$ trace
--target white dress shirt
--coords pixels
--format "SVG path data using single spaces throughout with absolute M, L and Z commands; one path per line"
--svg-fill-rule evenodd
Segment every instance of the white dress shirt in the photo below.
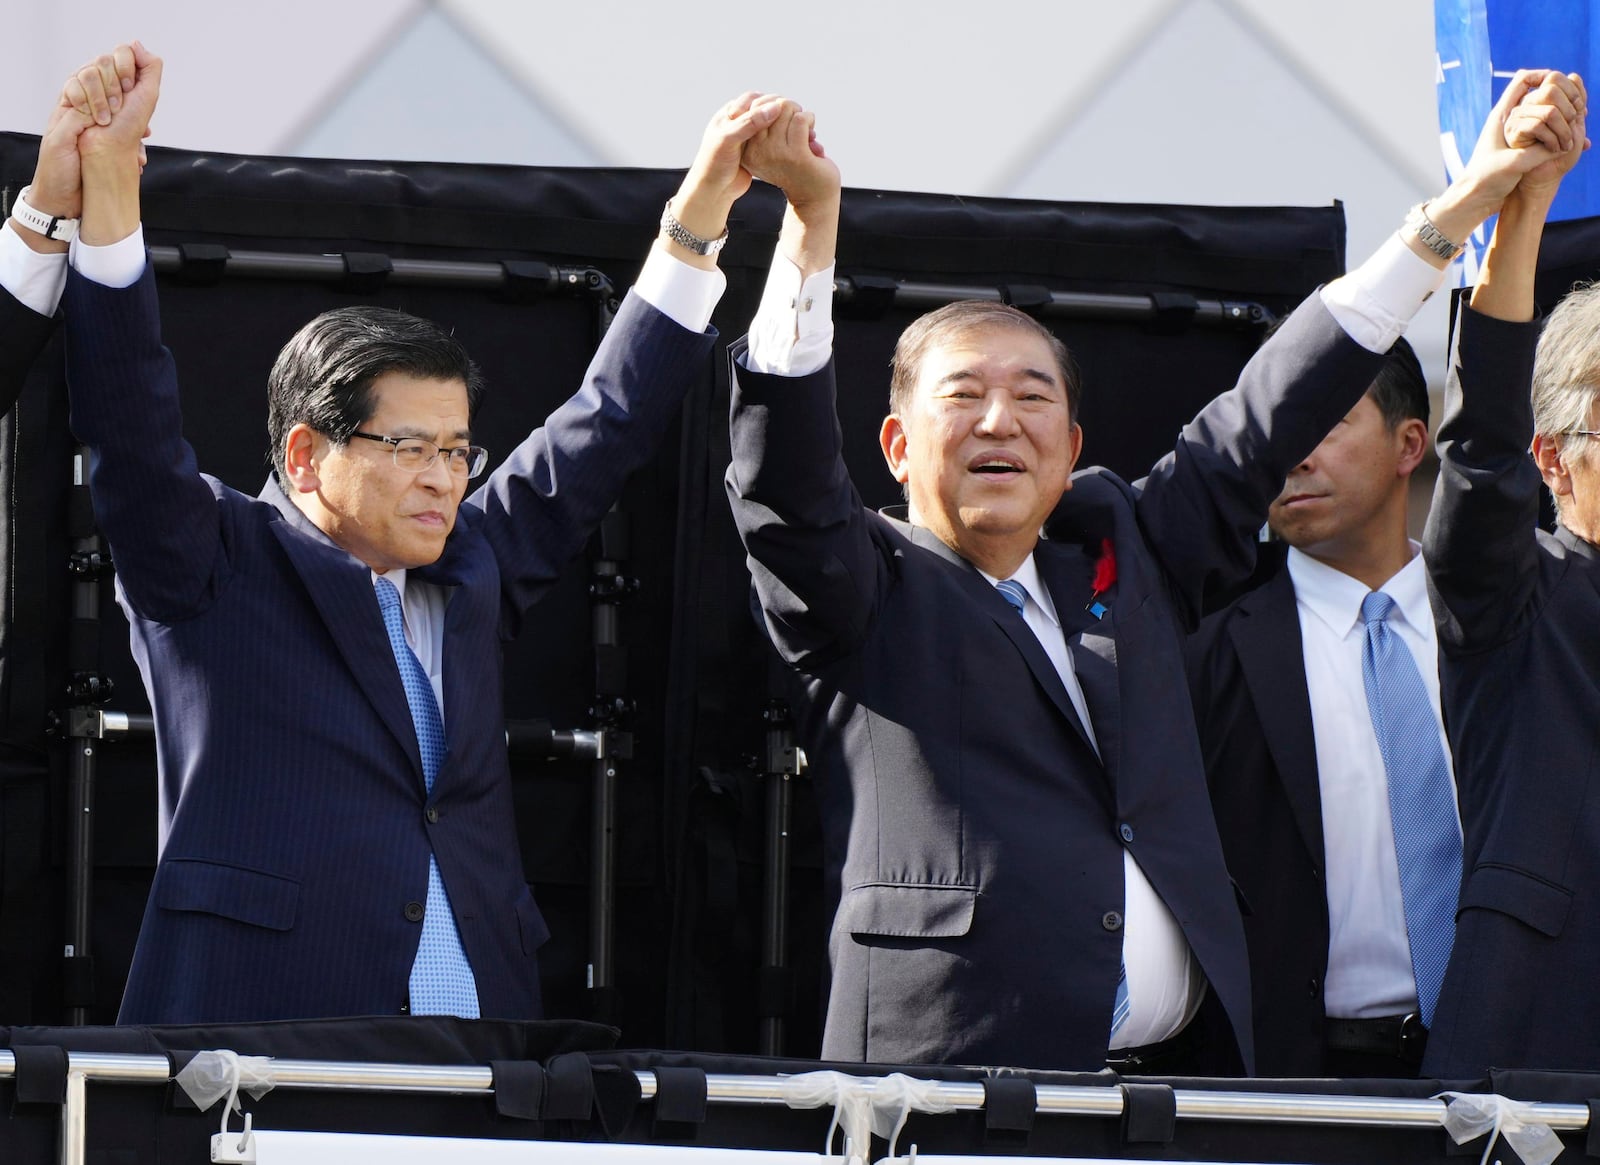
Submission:
M 1364 583 L 1291 548 L 1287 564 L 1295 589 L 1314 732 L 1323 824 L 1326 887 L 1330 926 L 1329 961 L 1323 990 L 1327 1015 L 1344 1018 L 1374 1018 L 1412 1013 L 1417 1005 L 1383 760 L 1368 710 L 1362 666 L 1365 633 L 1360 604 L 1370 592 Z M 1414 558 L 1380 589 L 1397 603 L 1388 625 L 1414 657 L 1435 715 L 1447 765 L 1451 756 L 1440 717 L 1437 643 L 1421 554 L 1413 543 Z

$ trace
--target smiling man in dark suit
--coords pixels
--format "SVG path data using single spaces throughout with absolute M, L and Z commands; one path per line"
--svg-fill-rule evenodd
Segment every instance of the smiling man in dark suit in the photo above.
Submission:
M 720 110 L 705 130 L 699 154 L 663 219 L 662 235 L 577 391 L 468 495 L 485 455 L 471 443 L 478 374 L 459 344 L 434 324 L 393 311 L 352 307 L 320 315 L 287 344 L 270 377 L 273 476 L 254 499 L 199 473 L 182 433 L 175 368 L 160 339 L 154 282 L 141 245 L 138 148 L 156 100 L 162 62 L 135 44 L 137 79 L 108 125 L 82 125 L 83 222 L 65 292 L 73 429 L 95 451 L 91 485 L 156 722 L 164 843 L 120 1015 L 124 1022 L 230 1021 L 403 1012 L 532 1019 L 541 1013 L 536 951 L 548 933 L 521 873 L 504 736 L 499 649 L 600 521 L 632 469 L 651 456 L 689 385 L 704 375 L 714 335 L 706 325 L 722 284 L 714 259 L 730 206 L 751 182 L 738 163 L 741 143 L 777 111 L 751 93 Z
M 1163 1072 L 1253 1066 L 1246 944 L 1207 798 L 1181 654 L 1208 592 L 1235 584 L 1254 563 L 1254 537 L 1286 476 L 1359 401 L 1406 321 L 1441 279 L 1445 261 L 1426 241 L 1437 234 L 1462 238 L 1497 207 L 1529 159 L 1500 145 L 1475 152 L 1463 175 L 1356 271 L 1312 295 L 1243 371 L 1239 385 L 1204 409 L 1147 479 L 1131 486 L 1101 468 L 1073 472 L 1081 445 L 1075 376 L 1050 334 L 1024 314 L 992 304 L 951 305 L 911 325 L 898 344 L 881 447 L 910 504 L 897 515 L 863 509 L 841 459 L 831 358 L 831 277 L 840 201 L 839 172 L 812 146 L 810 115 L 788 110 L 746 148 L 746 166 L 783 188 L 789 202 L 774 273 L 746 345 L 735 345 L 730 493 L 768 634 L 805 688 L 798 723 L 817 780 L 834 917 L 830 943 L 832 979 L 823 1046 L 825 1057 Z M 1209 986 L 1232 1022 L 1228 1046 L 1196 1049 L 1192 1021 Z
M 1417 358 L 1401 339 L 1365 396 L 1290 474 L 1269 512 L 1268 523 L 1284 544 L 1262 548 L 1273 564 L 1260 586 L 1204 622 L 1188 646 L 1191 688 L 1205 767 L 1227 866 L 1246 903 L 1244 922 L 1251 957 L 1257 1068 L 1265 1076 L 1414 1076 L 1425 1044 L 1383 757 L 1364 682 L 1362 605 L 1370 593 L 1382 591 L 1398 605 L 1388 624 L 1411 655 L 1427 696 L 1421 730 L 1432 735 L 1446 810 L 1438 816 L 1436 843 L 1454 857 L 1449 880 L 1459 880 L 1459 830 L 1439 709 L 1437 649 L 1419 547 L 1407 534 L 1409 480 L 1428 448 L 1428 390 Z M 1430 1010 L 1444 961 L 1421 968 Z M 1447 927 L 1453 912 L 1453 890 L 1438 923 Z

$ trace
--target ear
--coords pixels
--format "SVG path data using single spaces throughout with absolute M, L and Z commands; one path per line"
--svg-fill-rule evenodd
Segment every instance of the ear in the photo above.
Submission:
M 1075 469 L 1081 455 L 1084 436 L 1082 426 L 1074 421 L 1071 426 L 1069 441 L 1069 447 L 1070 453 L 1068 469 L 1069 475 Z M 1070 488 L 1070 477 L 1066 488 Z
M 1563 459 L 1560 445 L 1554 438 L 1543 434 L 1535 434 L 1532 446 L 1532 455 L 1543 479 L 1552 494 L 1558 497 L 1570 496 L 1573 492 L 1571 476 Z
M 318 466 L 326 447 L 326 439 L 304 422 L 294 426 L 286 436 L 283 452 L 283 461 L 289 483 L 293 490 L 300 493 L 313 493 L 321 488 Z
M 907 483 L 909 475 L 909 468 L 907 452 L 907 434 L 904 424 L 896 414 L 886 416 L 880 429 L 880 445 L 891 473 L 897 482 L 903 485 Z
M 1396 428 L 1396 438 L 1398 458 L 1397 471 L 1399 477 L 1409 477 L 1416 469 L 1422 460 L 1428 448 L 1428 431 L 1426 423 L 1418 418 L 1407 418 Z

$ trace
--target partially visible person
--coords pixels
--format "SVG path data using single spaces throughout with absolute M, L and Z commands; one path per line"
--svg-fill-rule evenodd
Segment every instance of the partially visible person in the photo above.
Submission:
M 68 247 L 77 230 L 81 206 L 81 188 L 77 138 L 84 127 L 107 123 L 121 104 L 123 93 L 133 87 L 135 72 L 132 46 L 124 44 L 81 67 L 68 77 L 45 126 L 32 182 L 11 197 L 9 216 L 0 228 L 0 413 L 11 409 L 32 365 L 55 330 L 57 311 L 65 279 Z
M 1290 474 L 1268 512 L 1268 524 L 1282 542 L 1262 548 L 1272 562 L 1260 586 L 1204 621 L 1187 648 L 1194 713 L 1225 860 L 1245 902 L 1258 1073 L 1264 1076 L 1404 1077 L 1416 1075 L 1450 945 L 1461 845 L 1448 748 L 1439 714 L 1437 647 L 1419 547 L 1407 534 L 1409 480 L 1428 449 L 1428 390 L 1422 370 L 1407 341 L 1399 340 L 1363 398 Z M 1375 681 L 1387 666 L 1415 679 L 1393 690 Z M 1390 763 L 1416 755 L 1426 764 Z M 1385 656 L 1383 637 L 1398 651 Z
M 833 918 L 824 1057 L 890 1063 L 943 1062 L 1158 1073 L 1254 1069 L 1248 959 L 1237 903 L 1211 813 L 1181 653 L 1206 599 L 1251 571 L 1255 535 L 1288 475 L 1359 401 L 1409 318 L 1443 278 L 1438 238 L 1465 238 L 1544 155 L 1505 146 L 1500 103 L 1462 175 L 1356 270 L 1311 297 L 1244 369 L 1238 386 L 1204 409 L 1147 479 L 1131 486 L 1102 468 L 1073 473 L 1084 439 L 1077 418 L 1080 388 L 1063 347 L 1033 319 L 997 304 L 957 303 L 913 322 L 897 345 L 880 445 L 910 505 L 882 515 L 863 508 L 845 469 L 834 399 L 830 286 L 840 200 L 838 171 L 811 146 L 809 114 L 786 114 L 747 146 L 746 165 L 789 197 L 776 267 L 746 345 L 735 345 L 728 487 L 768 634 L 805 689 L 798 724 L 818 787 Z M 1221 1046 L 1200 1047 L 1194 1018 L 1209 988 L 1232 1024 Z
M 271 476 L 255 499 L 200 473 L 182 431 L 176 371 L 165 347 L 140 224 L 138 151 L 159 91 L 163 63 L 135 42 L 136 80 L 107 124 L 86 126 L 77 139 L 83 179 L 82 223 L 66 285 L 68 383 L 74 432 L 94 451 L 91 485 L 97 518 L 116 560 L 118 593 L 154 714 L 161 785 L 161 853 L 120 1013 L 122 1023 L 214 1022 L 401 1012 L 525 1019 L 541 1015 L 537 951 L 549 933 L 523 877 L 505 746 L 500 648 L 593 532 L 633 469 L 651 457 L 711 352 L 710 312 L 724 285 L 714 260 L 731 206 L 751 183 L 739 160 L 743 142 L 775 116 L 777 106 L 750 93 L 719 110 L 705 129 L 696 159 L 663 216 L 661 236 L 577 390 L 469 496 L 468 483 L 487 462 L 471 427 L 482 379 L 461 345 L 435 324 L 391 310 L 351 306 L 319 315 L 285 345 L 268 380 Z
M 1470 301 L 1460 314 L 1439 437 L 1441 470 L 1423 544 L 1440 642 L 1443 704 L 1453 744 L 1464 836 L 1464 866 L 1456 938 L 1424 1064 L 1425 1074 L 1442 1078 L 1475 1077 L 1498 1068 L 1600 1070 L 1600 991 L 1600 676 L 1600 289 L 1580 288 L 1561 301 L 1541 330 L 1535 312 L 1534 281 L 1543 226 L 1562 179 L 1586 149 L 1586 90 L 1577 76 L 1550 72 L 1513 81 L 1536 88 L 1506 126 L 1512 141 L 1536 141 L 1554 157 L 1528 174 L 1504 205 Z M 1555 499 L 1558 526 L 1552 535 L 1537 530 L 1541 481 Z

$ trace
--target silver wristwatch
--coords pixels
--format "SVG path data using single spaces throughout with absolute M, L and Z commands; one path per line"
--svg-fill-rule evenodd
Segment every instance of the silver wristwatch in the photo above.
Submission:
M 709 240 L 698 237 L 688 230 L 673 214 L 670 198 L 665 206 L 659 226 L 670 240 L 699 255 L 714 255 L 724 247 L 729 237 L 726 226 L 719 237 Z
M 1423 246 L 1447 262 L 1452 260 L 1464 250 L 1464 245 L 1456 243 L 1443 234 L 1432 222 L 1426 214 L 1427 203 L 1423 201 L 1409 211 L 1404 223 L 1404 228 L 1414 233 Z
M 26 200 L 32 186 L 26 186 L 14 197 L 10 214 L 23 225 L 47 238 L 70 243 L 78 233 L 79 219 L 47 215 L 33 207 Z

